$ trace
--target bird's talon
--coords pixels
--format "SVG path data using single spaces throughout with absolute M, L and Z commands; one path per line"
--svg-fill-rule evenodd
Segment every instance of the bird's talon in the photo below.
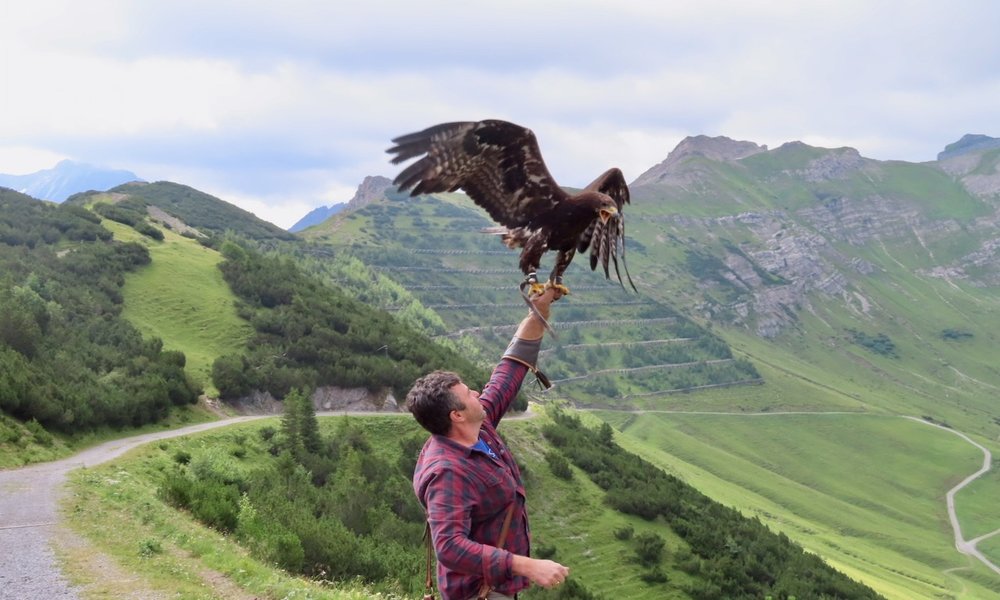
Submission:
M 546 290 L 550 288 L 553 288 L 559 291 L 561 295 L 569 295 L 570 291 L 568 287 L 560 283 L 554 283 L 550 281 L 545 283 L 544 289 Z

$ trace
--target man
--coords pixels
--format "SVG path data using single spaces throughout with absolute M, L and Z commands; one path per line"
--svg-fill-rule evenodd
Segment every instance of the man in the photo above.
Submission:
M 484 583 L 491 587 L 490 599 L 512 598 L 532 582 L 547 588 L 561 584 L 569 574 L 569 569 L 554 561 L 529 558 L 530 536 L 525 508 L 525 492 L 518 466 L 496 431 L 496 427 L 514 399 L 527 372 L 534 371 L 544 331 L 544 323 L 532 311 L 520 324 L 511 342 L 482 392 L 472 390 L 454 373 L 437 371 L 417 380 L 407 396 L 406 405 L 419 423 L 432 434 L 424 446 L 415 468 L 414 489 L 422 505 L 426 508 L 438 565 L 438 586 L 443 600 L 468 600 L 476 598 Z M 548 319 L 550 304 L 562 295 L 558 290 L 551 288 L 532 298 L 532 304 L 541 316 Z M 497 544 L 508 509 L 513 503 L 513 511 L 508 533 L 501 549 Z

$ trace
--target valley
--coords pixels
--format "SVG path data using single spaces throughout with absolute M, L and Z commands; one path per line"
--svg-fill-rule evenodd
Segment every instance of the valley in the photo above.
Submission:
M 998 151 L 958 149 L 936 163 L 867 160 L 850 149 L 822 149 L 791 142 L 773 150 L 723 138 L 686 139 L 666 160 L 636 179 L 627 213 L 627 265 L 640 293 L 627 292 L 578 258 L 566 274 L 572 293 L 553 309 L 557 337 L 547 340 L 540 367 L 557 385 L 545 393 L 529 381 L 521 394 L 536 413 L 571 410 L 591 425 L 610 424 L 621 447 L 793 541 L 887 598 L 979 600 L 1000 594 L 1000 520 L 995 507 L 1000 481 L 994 457 L 1000 452 L 1000 373 L 995 350 L 1000 331 L 998 286 Z M 143 246 L 151 259 L 121 277 L 121 314 L 145 336 L 161 339 L 164 352 L 183 352 L 185 372 L 211 397 L 221 391 L 212 376 L 216 359 L 243 355 L 243 372 L 266 372 L 278 398 L 295 382 L 309 380 L 302 364 L 285 361 L 291 347 L 254 345 L 278 343 L 278 335 L 296 330 L 274 306 L 253 303 L 272 291 L 250 287 L 236 295 L 217 266 L 242 255 L 221 241 L 245 243 L 246 272 L 288 265 L 403 325 L 483 369 L 501 352 L 517 319 L 524 314 L 513 253 L 480 230 L 491 223 L 462 193 L 404 199 L 381 178 L 369 178 L 346 209 L 294 237 L 177 183 L 131 184 L 117 188 L 112 198 L 148 218 L 162 239 L 122 222 L 102 221 L 117 241 Z M 546 478 L 537 526 L 542 545 L 555 545 L 577 564 L 588 589 L 613 594 L 620 587 L 605 576 L 636 580 L 635 567 L 616 559 L 613 528 L 641 522 L 600 507 L 600 490 L 580 481 L 569 488 Z M 358 369 L 377 371 L 421 343 L 339 323 L 323 342 L 301 337 L 296 358 L 340 344 L 355 347 Z M 691 575 L 673 567 L 664 586 L 629 587 L 630 597 L 683 597 Z M 540 470 L 547 450 L 533 419 L 511 432 Z M 685 543 L 661 520 L 641 527 L 664 535 L 672 552 L 684 557 Z M 589 500 L 579 516 L 560 516 L 561 504 L 578 496 Z M 96 505 L 74 527 L 92 532 L 98 522 Z M 71 437 L 48 450 L 33 456 L 70 452 Z M 70 204 L 89 207 L 106 196 L 75 197 Z M 98 380 L 104 384 L 124 380 L 113 367 Z M 366 337 L 361 341 L 338 337 L 352 329 Z M 119 560 L 133 550 L 108 548 Z M 45 440 L 18 429 L 20 440 Z M 288 306 L 306 307 L 305 293 Z M 202 553 L 178 541 L 182 553 Z M 228 234 L 218 220 L 236 224 Z

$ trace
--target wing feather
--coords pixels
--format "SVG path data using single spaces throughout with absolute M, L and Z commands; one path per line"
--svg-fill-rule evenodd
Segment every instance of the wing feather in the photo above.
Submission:
M 622 172 L 616 168 L 611 168 L 584 189 L 588 191 L 599 191 L 609 196 L 616 202 L 618 209 L 617 216 L 605 224 L 596 219 L 580 236 L 577 247 L 578 251 L 583 252 L 589 248 L 591 252 L 590 259 L 591 269 L 595 271 L 599 263 L 607 278 L 610 279 L 610 264 L 613 264 L 616 275 L 623 288 L 626 279 L 634 291 L 637 291 L 628 271 L 625 254 L 624 206 L 630 203 L 630 194 Z M 621 268 L 625 274 L 624 281 L 619 267 L 619 256 L 621 260 Z
M 396 138 L 387 152 L 394 155 L 391 162 L 397 164 L 416 157 L 421 157 L 401 172 L 394 181 L 401 191 L 411 190 L 411 195 L 464 190 L 475 203 L 485 209 L 494 221 L 509 228 L 528 226 L 534 216 L 550 209 L 566 199 L 567 195 L 556 183 L 546 167 L 535 137 L 531 130 L 506 121 L 486 120 L 477 122 L 461 122 L 445 123 Z

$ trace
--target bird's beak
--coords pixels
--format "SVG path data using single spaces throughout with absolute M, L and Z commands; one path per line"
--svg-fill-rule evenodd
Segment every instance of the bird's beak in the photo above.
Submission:
M 604 225 L 611 219 L 617 215 L 617 209 L 613 208 L 602 208 L 599 212 L 600 219 Z

